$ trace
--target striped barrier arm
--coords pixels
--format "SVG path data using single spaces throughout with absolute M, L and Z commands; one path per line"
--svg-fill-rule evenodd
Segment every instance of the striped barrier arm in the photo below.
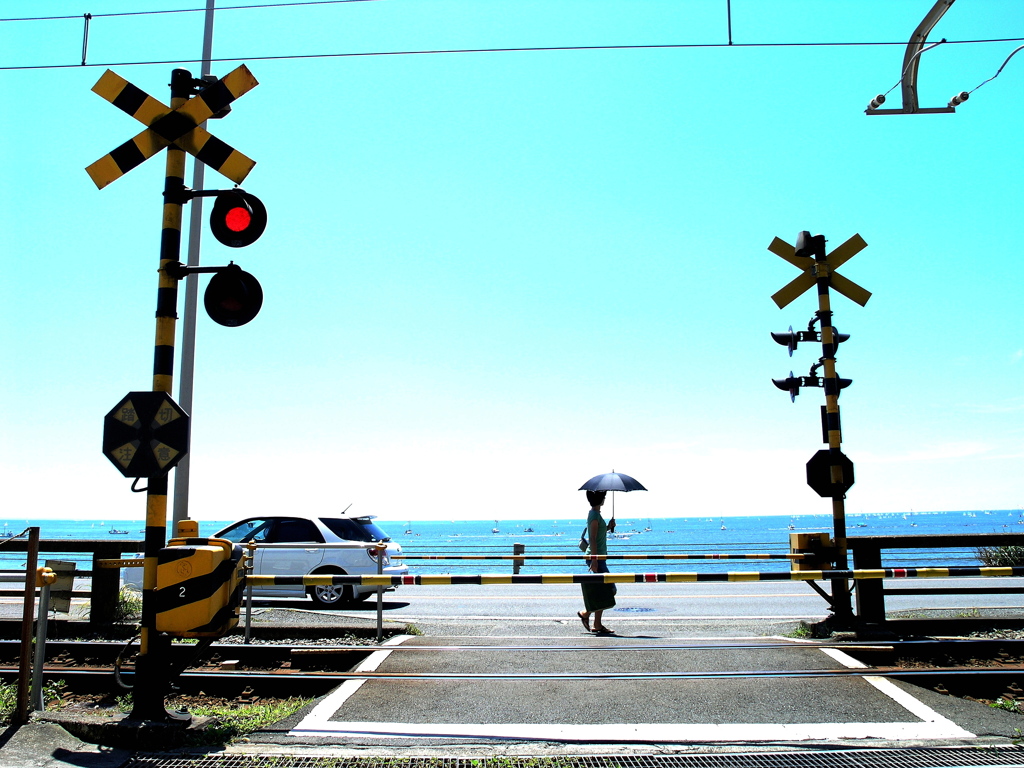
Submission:
M 535 575 L 484 574 L 468 575 L 432 574 L 414 575 L 388 575 L 246 576 L 246 584 L 253 586 L 299 586 L 359 584 L 365 586 L 485 585 L 535 584 L 642 583 L 742 582 L 773 581 L 811 581 L 841 579 L 929 578 L 964 577 L 999 577 L 1024 576 L 1024 567 L 928 567 L 924 568 L 891 568 L 879 569 L 770 572 L 674 573 L 541 574 Z
M 741 560 L 802 559 L 811 555 L 797 554 L 745 554 L 741 553 L 731 554 L 645 554 L 599 555 L 573 554 L 551 555 L 410 555 L 403 553 L 391 556 L 392 560 L 404 559 L 409 560 L 592 560 Z

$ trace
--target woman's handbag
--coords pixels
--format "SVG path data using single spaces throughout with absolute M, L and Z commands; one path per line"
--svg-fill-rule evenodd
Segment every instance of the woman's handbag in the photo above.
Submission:
M 581 534 L 579 545 L 580 550 L 586 552 L 589 546 L 589 544 L 586 538 L 586 527 Z

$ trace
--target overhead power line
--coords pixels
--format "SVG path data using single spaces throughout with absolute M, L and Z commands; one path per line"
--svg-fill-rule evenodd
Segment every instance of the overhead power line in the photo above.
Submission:
M 894 46 L 906 46 L 906 41 L 896 42 L 807 42 L 761 43 L 689 43 L 547 46 L 475 48 L 407 50 L 331 53 L 233 56 L 211 59 L 217 62 L 291 60 L 330 58 L 462 54 L 537 52 L 559 52 L 617 50 L 637 50 L 723 48 L 843 47 Z M 193 58 L 180 59 L 125 61 L 81 64 L 74 63 L 0 66 L 0 71 L 56 69 L 88 67 L 138 66 L 195 63 L 201 60 Z M 1015 42 L 1024 42 L 1024 37 L 1013 38 L 947 41 L 947 45 Z M 334 0 L 339 2 L 372 1 L 378 0 Z
M 75 15 L 5 18 L 0 19 L 0 23 L 5 22 L 40 21 L 74 20 L 81 19 L 85 15 L 95 18 L 106 18 L 151 15 L 188 13 L 206 13 L 206 8 L 196 8 L 194 9 L 172 9 Z M 217 11 L 263 9 L 304 6 L 328 5 L 359 2 L 377 2 L 382 0 L 296 0 L 292 2 L 268 3 L 218 7 Z

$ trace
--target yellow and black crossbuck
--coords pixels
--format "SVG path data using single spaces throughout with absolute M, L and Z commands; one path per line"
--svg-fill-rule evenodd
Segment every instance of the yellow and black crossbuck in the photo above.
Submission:
M 781 310 L 797 297 L 816 284 L 818 273 L 825 273 L 830 286 L 859 305 L 865 306 L 872 293 L 834 271 L 868 245 L 858 233 L 827 255 L 823 265 L 808 256 L 797 256 L 795 247 L 777 237 L 768 245 L 768 250 L 800 269 L 803 273 L 772 296 L 773 300 Z
M 106 71 L 92 89 L 96 93 L 120 109 L 146 125 L 146 129 L 85 169 L 99 189 L 103 188 L 171 144 L 178 146 L 239 185 L 255 165 L 254 161 L 203 129 L 200 124 L 223 110 L 232 102 L 256 86 L 258 82 L 246 66 L 242 65 L 221 79 L 213 82 L 177 109 L 171 109 L 110 70 Z

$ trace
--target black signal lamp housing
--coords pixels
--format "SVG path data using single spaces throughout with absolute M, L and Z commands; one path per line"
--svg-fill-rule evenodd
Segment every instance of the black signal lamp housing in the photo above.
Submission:
M 774 386 L 781 390 L 790 392 L 791 402 L 795 402 L 795 398 L 799 394 L 799 390 L 801 385 L 801 379 L 794 376 L 791 370 L 789 377 L 782 379 L 772 379 Z
M 218 324 L 229 327 L 238 327 L 251 321 L 260 311 L 263 301 L 263 291 L 256 278 L 232 263 L 212 276 L 204 295 L 204 306 L 211 319 Z
M 267 223 L 267 211 L 259 198 L 240 190 L 231 190 L 217 194 L 210 217 L 210 227 L 215 238 L 224 245 L 235 248 L 251 245 L 263 234 Z

